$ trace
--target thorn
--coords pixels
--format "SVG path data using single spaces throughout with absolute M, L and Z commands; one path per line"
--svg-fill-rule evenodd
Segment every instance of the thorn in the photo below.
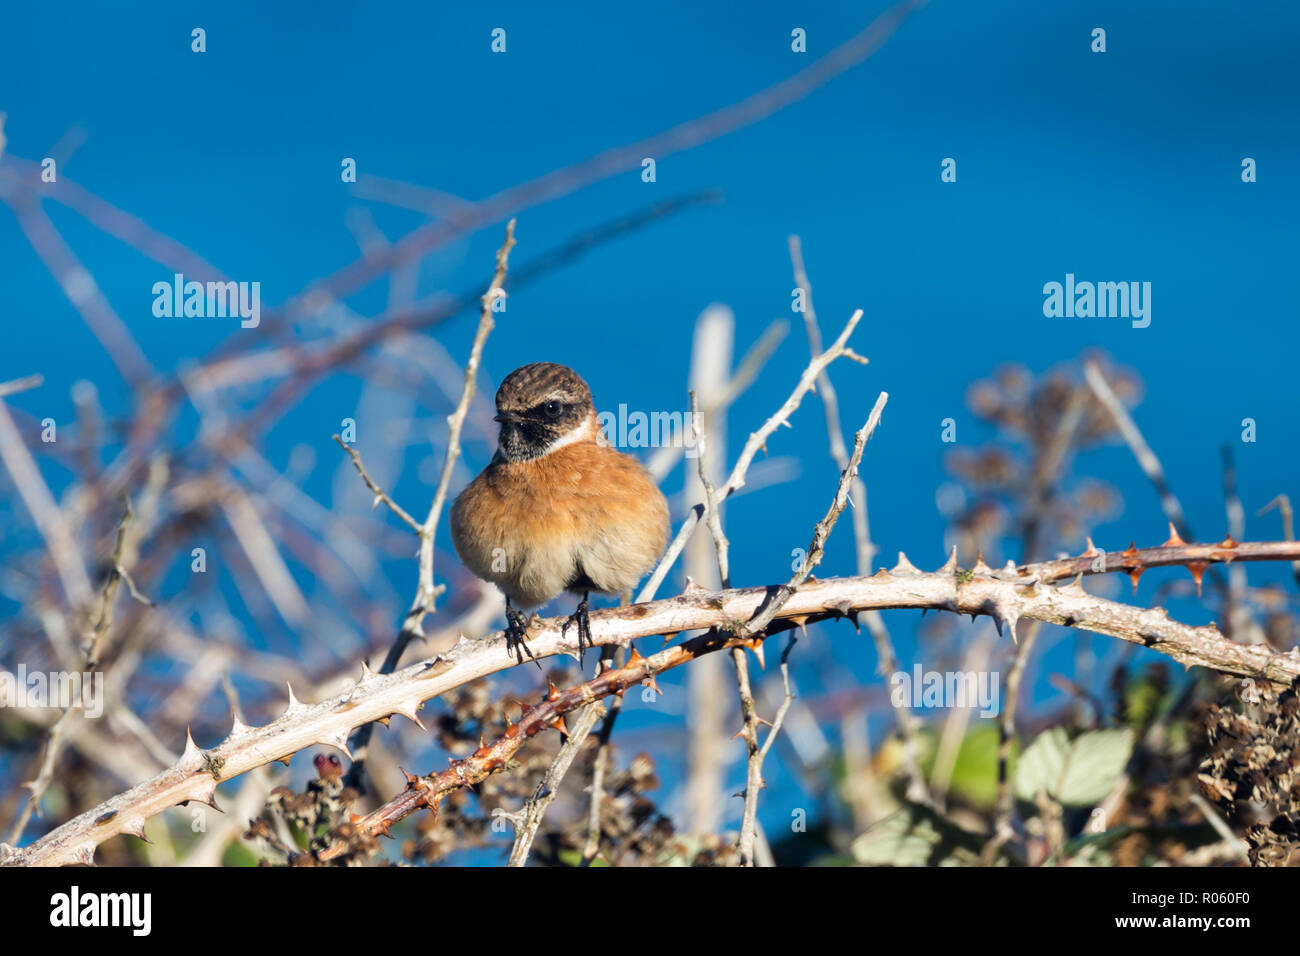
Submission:
M 859 619 L 859 611 L 855 609 L 847 611 L 846 615 L 854 625 L 856 631 L 860 636 L 861 630 Z
M 1188 543 L 1181 538 L 1176 529 L 1173 522 L 1169 522 L 1169 538 L 1160 546 L 1165 547 L 1179 547 L 1184 546 Z
M 145 834 L 145 820 L 142 818 L 135 818 L 124 823 L 122 832 L 130 834 L 138 838 L 147 844 L 152 844 Z
M 800 628 L 802 636 L 806 639 L 808 635 L 806 626 L 808 619 L 808 615 L 800 615 L 796 616 L 793 616 L 789 619 Z
M 630 652 L 625 666 L 630 668 L 645 660 L 645 659 L 638 651 L 634 645 L 629 645 Z
M 240 737 L 250 732 L 252 728 L 245 724 L 237 717 L 235 717 L 232 724 L 232 728 L 227 738 L 228 740 L 236 737 Z
M 973 572 L 979 574 L 987 574 L 991 572 L 991 568 L 986 564 L 983 558 L 982 551 L 977 552 L 977 560 L 975 565 L 972 569 Z
M 1095 547 L 1095 546 L 1090 536 L 1086 536 L 1085 539 L 1087 547 L 1081 554 L 1080 557 L 1094 557 L 1102 553 Z
M 1133 541 L 1130 541 L 1130 544 L 1127 549 L 1121 553 L 1121 557 L 1128 559 L 1138 558 L 1138 552 Z
M 342 730 L 316 742 L 321 745 L 334 747 L 344 753 L 350 760 L 354 758 L 347 745 L 348 734 L 347 730 Z
M 420 720 L 417 715 L 415 708 L 412 708 L 408 711 L 395 711 L 412 722 L 423 731 L 427 731 L 427 729 Z
M 896 565 L 891 569 L 891 573 L 898 574 L 915 574 L 920 572 L 908 559 L 904 552 L 900 551 L 898 554 L 898 559 Z
M 552 721 L 548 725 L 557 730 L 565 736 L 569 736 L 569 731 L 562 715 L 559 715 Z
M 654 674 L 649 674 L 643 679 L 642 684 L 649 687 L 656 695 L 662 697 L 663 695 Z
M 1190 572 L 1194 580 L 1198 597 L 1202 596 L 1202 580 L 1204 572 L 1207 566 L 1207 562 L 1189 562 L 1186 566 Z
M 1235 556 L 1231 552 L 1238 548 L 1238 544 L 1229 533 L 1224 539 L 1215 546 L 1217 550 L 1213 556 L 1224 561 L 1225 564 L 1229 564 Z M 1220 552 L 1229 552 L 1224 554 Z
M 187 724 L 187 735 L 184 750 L 180 760 L 181 765 L 193 764 L 196 765 L 202 762 L 201 752 L 193 740 L 189 726 Z
M 553 701 L 559 698 L 561 694 L 557 687 L 548 679 L 548 691 L 545 699 L 548 701 Z
M 1087 596 L 1082 586 L 1082 574 L 1080 574 L 1068 585 L 1064 586 L 1061 590 L 1065 593 L 1077 596 Z
M 1127 572 L 1132 582 L 1134 596 L 1137 593 L 1139 580 L 1144 572 L 1145 568 L 1139 567 Z
M 215 799 L 216 781 L 212 780 L 203 787 L 205 793 L 195 798 L 212 809 L 222 813 L 224 812 Z
M 513 722 L 507 714 L 506 719 L 506 728 L 504 736 L 510 739 L 518 735 L 518 725 Z
M 958 569 L 957 556 L 957 549 L 954 545 L 947 560 L 938 570 L 939 573 L 953 573 Z
M 760 639 L 756 638 L 749 643 L 749 648 L 757 660 L 761 669 L 765 670 L 765 653 L 763 647 L 763 643 Z
M 288 693 L 288 704 L 282 716 L 289 716 L 305 710 L 306 706 L 296 698 L 291 686 L 286 682 Z
M 377 721 L 381 723 L 387 728 L 390 724 L 390 719 L 392 714 L 377 718 Z
M 376 676 L 369 666 L 367 661 L 362 661 L 362 672 L 361 683 L 365 683 L 371 681 Z
M 672 633 L 663 635 L 664 647 L 667 647 L 669 643 L 678 637 L 680 632 L 674 632 Z
M 1017 627 L 1019 616 L 1018 611 L 1013 607 L 1002 611 L 1002 615 L 1014 644 L 1018 645 L 1018 640 Z

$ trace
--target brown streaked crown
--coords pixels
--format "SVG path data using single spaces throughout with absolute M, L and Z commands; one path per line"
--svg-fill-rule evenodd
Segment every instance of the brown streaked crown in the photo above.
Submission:
M 499 451 L 507 461 L 521 461 L 541 457 L 556 442 L 577 428 L 581 428 L 594 410 L 591 393 L 585 381 L 572 369 L 556 363 L 534 363 L 517 368 L 504 379 L 496 395 L 497 421 L 501 422 Z

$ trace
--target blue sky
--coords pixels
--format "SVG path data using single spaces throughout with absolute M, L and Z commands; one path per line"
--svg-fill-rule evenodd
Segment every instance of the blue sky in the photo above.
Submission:
M 884 556 L 903 548 L 923 568 L 942 562 L 940 421 L 954 417 L 962 445 L 996 438 L 965 410 L 965 387 L 1010 360 L 1040 371 L 1100 346 L 1146 381 L 1137 418 L 1200 534 L 1217 538 L 1225 531 L 1218 448 L 1233 443 L 1250 538 L 1279 538 L 1277 518 L 1253 513 L 1280 491 L 1297 498 L 1295 224 L 1300 217 L 1300 130 L 1294 56 L 1300 8 L 1289 4 L 1141 3 L 934 2 L 909 20 L 876 56 L 776 116 L 658 164 L 655 184 L 632 171 L 519 215 L 517 262 L 592 226 L 677 194 L 718 187 L 726 201 L 680 214 L 601 248 L 515 293 L 484 358 L 488 387 L 525 361 L 560 360 L 584 374 L 602 408 L 684 409 L 689 342 L 696 315 L 713 301 L 733 308 L 742 349 L 775 317 L 791 315 L 787 235 L 800 234 L 825 335 L 832 337 L 854 307 L 866 310 L 853 344 L 872 364 L 834 368 L 847 428 L 859 425 L 882 389 L 891 399 L 865 460 L 874 536 Z M 790 74 L 860 30 L 884 5 L 822 2 L 725 5 L 494 4 L 474 10 L 422 4 L 140 2 L 127 5 L 15 6 L 0 40 L 0 99 L 10 155 L 37 160 L 73 125 L 88 133 L 64 174 L 201 254 L 234 278 L 261 281 L 264 302 L 274 305 L 358 255 L 344 217 L 359 201 L 339 178 L 340 159 L 354 156 L 362 173 L 426 185 L 472 200 L 733 102 Z M 120 409 L 124 393 L 110 365 L 6 211 L 0 213 L 6 339 L 0 381 L 40 371 L 47 385 L 13 402 L 36 417 L 70 418 L 72 382 L 94 380 L 107 407 Z M 803 461 L 798 481 L 735 500 L 728 512 L 736 583 L 772 582 L 788 574 L 790 548 L 803 546 L 835 486 L 819 408 L 810 401 L 768 450 Z M 149 288 L 169 273 L 53 204 L 45 206 L 158 369 L 171 370 L 239 331 L 234 326 L 153 318 Z M 1119 319 L 1045 319 L 1042 286 L 1070 272 L 1082 279 L 1152 282 L 1152 325 L 1140 330 Z M 1126 507 L 1092 536 L 1105 548 L 1164 539 L 1158 500 L 1123 448 L 1088 454 L 1079 470 L 1117 486 Z M 317 390 L 273 431 L 267 449 L 278 466 L 304 441 L 332 466 L 330 435 L 356 402 L 356 383 L 340 378 Z M 420 262 L 419 295 L 480 287 L 500 238 L 499 223 Z M 730 416 L 732 450 L 780 401 L 808 360 L 799 327 Z M 866 642 L 834 632 L 844 665 L 865 682 L 875 666 Z M 419 214 L 365 203 L 390 239 L 420 225 Z M 474 319 L 464 314 L 435 333 L 455 357 L 466 355 Z M 1064 644 L 1038 670 L 1035 700 L 1056 700 L 1043 675 L 1070 665 Z M 348 300 L 364 316 L 381 311 L 387 287 L 378 282 Z M 820 573 L 852 571 L 846 526 Z M 409 470 L 395 493 L 417 511 L 430 493 Z M 910 661 L 915 614 L 887 617 Z M 331 470 L 323 465 L 304 487 L 328 503 Z M 394 570 L 394 594 L 409 594 L 414 567 Z M 1255 567 L 1251 581 L 1282 580 L 1288 569 Z M 208 52 L 190 52 L 192 27 L 206 28 Z M 808 54 L 790 51 L 792 28 L 807 30 Z M 489 51 L 492 28 L 507 30 L 506 54 Z M 940 183 L 943 158 L 957 159 L 957 183 Z M 1107 52 L 1090 52 L 1092 28 L 1107 30 Z M 1241 182 L 1242 158 L 1257 160 L 1258 182 Z M 1245 417 L 1257 420 L 1257 442 L 1238 440 Z M 481 467 L 489 449 L 471 446 L 468 465 Z

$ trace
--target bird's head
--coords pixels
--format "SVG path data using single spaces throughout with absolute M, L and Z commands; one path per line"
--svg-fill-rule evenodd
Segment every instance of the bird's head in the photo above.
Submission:
M 584 380 L 569 367 L 553 363 L 534 363 L 517 368 L 504 379 L 496 395 L 497 422 L 501 423 L 498 451 L 506 461 L 515 462 L 539 458 L 561 447 L 578 441 L 595 440 L 599 431 L 590 391 Z

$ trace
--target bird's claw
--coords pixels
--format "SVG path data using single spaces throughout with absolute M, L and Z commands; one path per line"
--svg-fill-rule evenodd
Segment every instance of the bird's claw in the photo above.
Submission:
M 508 654 L 515 657 L 518 663 L 523 664 L 525 655 L 537 665 L 540 670 L 541 666 L 527 646 L 528 626 L 529 620 L 521 611 L 507 604 L 506 611 L 507 626 L 504 631 L 507 643 Z
M 567 636 L 567 631 L 570 626 L 577 625 L 578 643 L 579 660 L 583 656 L 585 649 L 593 646 L 590 629 L 588 596 L 584 595 L 584 597 L 575 610 L 561 625 L 562 636 Z

